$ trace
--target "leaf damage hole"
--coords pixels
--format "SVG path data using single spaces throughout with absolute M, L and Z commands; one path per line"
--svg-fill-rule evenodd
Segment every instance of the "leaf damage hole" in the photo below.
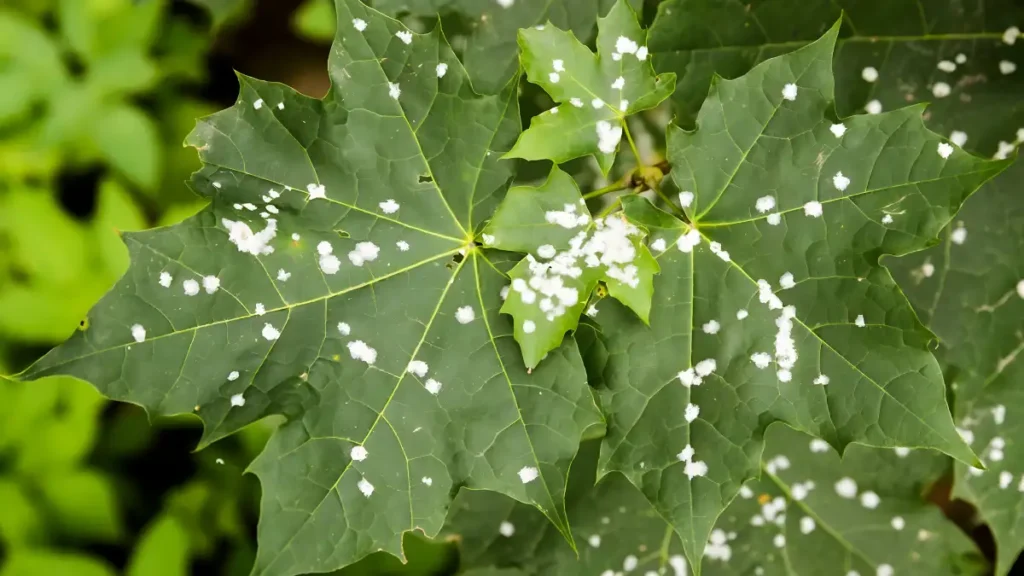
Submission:
M 421 183 L 432 183 L 433 179 L 431 175 L 425 174 L 421 174 L 418 178 L 418 182 Z

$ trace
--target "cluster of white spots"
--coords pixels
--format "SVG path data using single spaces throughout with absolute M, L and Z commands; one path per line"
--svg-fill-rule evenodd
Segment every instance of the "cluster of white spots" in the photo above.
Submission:
M 797 501 L 803 501 L 808 495 L 816 486 L 814 482 L 808 479 L 807 481 L 794 483 L 790 489 L 793 499 Z
M 694 193 L 689 191 L 680 192 L 678 196 L 680 205 L 683 208 L 687 208 L 691 206 L 695 197 Z
M 659 252 L 664 252 L 667 248 L 666 242 L 664 238 L 659 238 L 650 243 L 650 247 L 655 250 Z
M 261 332 L 262 337 L 269 341 L 273 341 L 278 339 L 281 333 L 270 323 L 266 323 L 263 328 Z
M 717 334 L 720 330 L 721 326 L 719 322 L 715 320 L 711 320 L 704 324 L 703 323 L 702 329 L 704 333 L 711 335 Z
M 669 558 L 669 564 L 672 568 L 675 576 L 687 576 L 688 572 L 688 569 L 686 561 L 684 557 L 680 555 L 674 555 Z
M 402 240 L 401 240 L 396 242 L 396 245 L 399 250 L 403 252 L 410 250 L 410 246 L 406 241 Z
M 594 548 L 600 547 L 601 541 L 601 536 L 597 534 L 592 534 L 594 535 L 589 536 L 587 540 L 589 545 Z
M 425 476 L 421 478 L 421 482 L 425 485 L 429 487 L 432 486 L 433 481 L 431 477 L 429 477 Z
M 890 214 L 885 214 L 882 219 L 881 222 L 884 224 L 891 224 L 894 220 L 892 215 Z
M 279 269 L 277 275 L 277 280 L 284 282 L 288 280 L 291 276 L 291 273 L 283 269 Z
M 392 199 L 387 200 L 379 203 L 380 209 L 386 214 L 393 214 L 398 211 L 400 207 L 399 203 Z
M 704 554 L 707 558 L 714 560 L 720 560 L 727 563 L 731 558 L 731 548 L 728 543 L 727 534 L 722 530 L 717 528 L 712 531 L 708 541 L 705 547 Z
M 794 83 L 788 83 L 783 87 L 782 94 L 783 99 L 790 101 L 795 101 L 797 97 L 798 91 L 798 86 Z
M 763 304 L 767 304 L 770 310 L 783 309 L 783 302 L 774 294 L 770 284 L 766 280 L 760 279 L 757 282 L 759 293 L 759 301 Z
M 409 31 L 399 31 L 394 35 L 398 38 L 405 44 L 408 45 L 412 43 L 413 37 L 412 33 Z
M 636 42 L 625 36 L 619 36 L 616 41 L 615 50 L 611 58 L 615 61 L 621 60 L 622 56 L 626 54 L 633 54 L 641 61 L 645 60 L 648 55 L 648 50 L 646 46 L 638 46 Z
M 538 468 L 527 466 L 522 468 L 518 471 L 518 475 L 524 485 L 538 478 L 539 474 Z
M 1004 32 L 1002 39 L 1003 42 L 1008 45 L 1014 45 L 1018 37 L 1020 37 L 1021 33 L 1020 29 L 1016 26 L 1009 26 Z
M 253 104 L 253 106 L 255 110 L 259 110 L 262 108 L 264 101 L 261 99 L 257 99 Z
M 620 99 L 619 108 L 620 112 L 627 112 L 629 105 L 629 101 L 625 99 Z
M 813 453 L 823 453 L 829 451 L 829 444 L 825 441 L 821 439 L 811 439 L 810 446 L 810 451 Z
M 533 333 L 535 331 L 536 327 L 535 323 L 531 320 L 527 320 L 523 322 L 522 329 L 524 333 L 529 334 Z
M 352 460 L 357 461 L 363 461 L 368 457 L 368 452 L 365 447 L 356 445 L 350 451 L 350 456 Z
M 309 200 L 316 199 L 326 199 L 326 190 L 325 185 L 321 184 L 311 183 L 307 185 L 308 198 Z
M 967 141 L 969 136 L 965 132 L 957 130 L 953 130 L 950 135 L 950 141 L 962 148 Z
M 392 99 L 396 100 L 400 97 L 401 93 L 401 89 L 398 83 L 388 82 L 388 91 L 389 95 Z
M 353 27 L 358 31 L 363 32 L 367 27 L 367 22 L 360 18 L 356 18 L 352 20 Z
M 570 98 L 570 104 L 575 107 L 580 108 L 582 108 L 584 104 L 583 103 L 581 99 L 576 97 L 572 97 L 574 98 Z
M 951 73 L 955 71 L 957 66 L 954 62 L 947 60 L 942 60 L 937 64 L 937 68 L 941 71 Z
M 879 114 L 883 111 L 883 107 L 880 101 L 876 99 L 870 101 L 866 104 L 865 109 L 868 113 L 874 115 Z
M 751 525 L 756 526 L 763 526 L 768 523 L 773 523 L 778 526 L 784 526 L 786 516 L 784 513 L 787 507 L 786 499 L 780 496 L 778 496 L 773 499 L 763 504 L 759 514 L 755 514 L 750 521 Z
M 369 346 L 361 340 L 357 340 L 346 344 L 352 359 L 359 360 L 371 365 L 375 363 L 377 357 L 377 353 L 375 349 Z
M 1003 75 L 1007 75 L 1012 74 L 1016 71 L 1017 67 L 1016 63 L 1008 60 L 1001 60 L 998 65 L 1000 71 Z
M 167 288 L 172 284 L 173 278 L 171 274 L 165 271 L 160 274 L 158 282 L 162 287 Z
M 848 477 L 844 477 L 835 483 L 834 487 L 835 491 L 841 498 L 848 499 L 856 498 L 858 489 L 855 481 Z
M 369 498 L 374 491 L 374 487 L 369 481 L 362 477 L 357 484 L 359 490 L 365 497 Z
M 991 410 L 995 424 L 1002 425 L 1005 421 L 1006 413 L 1006 409 L 1005 405 L 1000 404 L 993 407 Z
M 820 374 L 813 380 L 813 384 L 822 386 L 829 385 L 830 379 L 826 374 Z
M 448 64 L 443 62 L 437 64 L 435 68 L 436 75 L 438 78 L 442 78 L 446 75 L 448 68 Z
M 379 247 L 372 242 L 358 242 L 354 249 L 347 254 L 349 259 L 355 266 L 362 266 L 365 262 L 375 260 L 379 253 Z
M 864 508 L 871 509 L 876 509 L 880 502 L 880 498 L 875 492 L 871 491 L 867 491 L 860 494 L 860 500 L 861 504 Z
M 340 268 L 341 262 L 333 253 L 333 246 L 327 241 L 321 241 L 317 246 L 317 250 L 319 257 L 319 265 L 322 271 L 328 275 L 332 275 L 338 272 Z
M 736 318 L 739 320 L 743 320 L 749 316 L 749 312 L 745 309 L 739 309 L 736 314 Z
M 220 221 L 228 229 L 229 239 L 237 248 L 241 252 L 247 253 L 255 256 L 273 253 L 273 248 L 268 244 L 277 235 L 277 220 L 272 218 L 268 219 L 264 230 L 254 233 L 247 223 L 239 221 L 233 221 L 225 218 Z
M 563 205 L 563 210 L 559 211 L 547 211 L 545 214 L 545 219 L 548 223 L 555 224 L 567 229 L 572 229 L 589 224 L 591 220 L 590 215 L 584 212 L 577 214 L 578 204 L 567 203 Z
M 823 206 L 821 202 L 815 201 L 810 201 L 803 206 L 805 215 L 811 217 L 815 218 L 820 217 L 823 213 Z
M 230 405 L 234 407 L 241 407 L 245 405 L 245 400 L 243 394 L 239 393 L 231 396 L 230 399 Z
M 457 309 L 455 316 L 456 320 L 461 324 L 467 324 L 471 322 L 475 319 L 475 313 L 474 309 L 470 306 L 462 306 Z
M 415 375 L 422 378 L 428 373 L 429 367 L 427 363 L 419 360 L 411 360 L 408 365 L 406 371 Z
M 502 536 L 507 537 L 512 537 L 515 533 L 515 526 L 510 522 L 506 521 L 502 521 L 499 526 L 499 532 Z
M 602 120 L 596 123 L 596 130 L 598 137 L 598 147 L 601 152 L 608 154 L 614 153 L 622 137 L 622 130 L 621 126 L 614 126 L 607 121 Z
M 696 386 L 700 386 L 705 378 L 714 372 L 717 367 L 716 359 L 710 358 L 699 362 L 693 367 L 682 371 L 677 374 L 678 378 L 683 385 L 687 387 Z
M 766 213 L 773 209 L 777 205 L 774 197 L 770 195 L 766 195 L 757 199 L 755 205 L 756 210 L 760 213 Z
M 430 377 L 424 384 L 425 389 L 432 395 L 437 395 L 440 391 L 442 387 L 442 383 Z
M 958 227 L 953 230 L 950 235 L 950 238 L 952 242 L 958 245 L 962 245 L 966 242 L 967 236 L 967 230 L 961 222 Z
M 700 410 L 698 405 L 691 403 L 689 403 L 685 409 L 684 413 L 684 417 L 688 423 L 692 423 L 698 417 Z
M 809 534 L 815 530 L 816 524 L 813 518 L 807 516 L 803 516 L 800 521 L 800 530 L 802 534 Z
M 910 453 L 910 447 L 894 447 L 894 451 L 897 457 L 902 458 L 907 457 Z
M 774 475 L 781 470 L 788 470 L 791 466 L 789 459 L 784 455 L 779 454 L 765 463 L 765 468 L 767 472 Z
M 840 138 L 844 135 L 848 128 L 842 123 L 838 124 L 831 124 L 830 130 L 836 138 Z
M 869 66 L 862 69 L 861 75 L 863 80 L 870 83 L 877 81 L 879 74 L 877 69 L 873 67 Z
M 237 371 L 232 371 L 228 374 L 227 379 L 229 381 L 233 381 L 237 380 L 240 376 L 240 373 Z
M 993 157 L 1000 160 L 1006 159 L 1016 148 L 1016 143 L 1001 141 L 998 144 L 998 148 Z M 1024 137 L 1022 137 L 1021 130 L 1018 130 L 1018 136 L 1017 141 L 1020 142 L 1024 141 Z
M 146 329 L 140 324 L 133 324 L 130 328 L 131 335 L 135 341 L 139 343 L 143 342 L 146 338 Z
M 894 530 L 900 531 L 904 529 L 906 524 L 904 519 L 900 516 L 896 516 L 891 519 L 890 523 Z
M 782 309 L 782 313 L 776 320 L 777 331 L 775 339 L 775 361 L 778 367 L 777 376 L 781 382 L 789 382 L 792 378 L 791 370 L 795 364 L 798 358 L 794 339 L 792 337 L 793 319 L 796 313 L 795 306 L 786 306 Z
M 932 87 L 932 91 L 933 95 L 937 98 L 943 98 L 948 96 L 951 92 L 951 88 L 949 84 L 945 82 L 935 82 Z
M 695 228 L 691 228 L 688 232 L 677 239 L 676 246 L 682 252 L 687 253 L 692 252 L 693 248 L 697 246 L 700 242 L 700 234 Z
M 1003 450 L 1005 447 L 1005 441 L 1000 435 L 992 438 L 988 447 L 988 459 L 994 462 L 998 462 L 1004 460 L 1004 454 Z
M 191 279 L 186 279 L 182 284 L 184 293 L 189 296 L 196 296 L 199 292 L 200 286 L 197 280 Z
M 729 252 L 722 249 L 721 243 L 712 240 L 709 244 L 709 248 L 712 253 L 716 255 L 725 262 L 729 262 L 731 259 Z
M 785 272 L 780 278 L 779 282 L 781 289 L 789 289 L 793 288 L 796 284 L 794 279 L 794 275 L 790 272 Z
M 688 443 L 685 448 L 677 455 L 678 460 L 685 463 L 684 472 L 691 481 L 694 477 L 705 476 L 708 470 L 706 463 L 702 461 L 694 461 L 695 450 Z

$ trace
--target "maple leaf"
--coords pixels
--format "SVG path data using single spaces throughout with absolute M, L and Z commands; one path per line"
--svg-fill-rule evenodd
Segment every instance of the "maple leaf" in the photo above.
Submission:
M 24 380 L 62 373 L 88 380 L 112 399 L 138 404 L 152 414 L 194 413 L 204 424 L 202 447 L 271 413 L 288 417 L 251 467 L 264 487 L 255 574 L 282 575 L 336 570 L 380 549 L 401 556 L 402 532 L 417 529 L 436 535 L 458 487 L 499 491 L 540 508 L 569 536 L 562 500 L 567 472 L 585 430 L 601 422 L 574 341 L 566 341 L 529 375 L 512 338 L 510 318 L 498 314 L 510 256 L 475 245 L 478 230 L 501 199 L 511 177 L 511 163 L 499 160 L 520 133 L 515 80 L 494 96 L 478 96 L 438 28 L 422 36 L 354 0 L 337 1 L 340 26 L 328 65 L 333 87 L 324 100 L 305 97 L 287 87 L 240 76 L 241 92 L 235 106 L 200 121 L 187 142 L 198 149 L 205 166 L 193 176 L 192 187 L 212 201 L 208 208 L 179 225 L 123 236 L 132 258 L 129 271 L 89 314 L 88 325 L 19 376 Z

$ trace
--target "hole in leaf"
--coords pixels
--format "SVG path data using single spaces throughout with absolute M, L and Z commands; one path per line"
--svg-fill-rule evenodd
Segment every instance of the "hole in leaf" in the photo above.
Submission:
M 419 184 L 420 183 L 429 183 L 433 182 L 433 178 L 429 175 L 425 174 L 421 174 L 418 179 Z
M 341 238 L 347 238 L 351 237 L 349 233 L 343 230 L 339 229 L 335 229 L 334 232 Z

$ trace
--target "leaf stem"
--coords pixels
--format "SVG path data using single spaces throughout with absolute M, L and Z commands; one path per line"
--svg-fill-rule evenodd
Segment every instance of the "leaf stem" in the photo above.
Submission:
M 625 117 L 622 117 L 621 123 L 628 142 L 633 153 L 636 159 L 637 171 L 640 171 L 644 165 L 640 154 L 636 146 L 630 131 Z
M 626 176 L 619 180 L 602 188 L 597 189 L 583 195 L 582 197 L 587 200 L 628 188 L 628 185 L 630 181 L 630 176 L 628 173 Z
M 612 212 L 618 207 L 620 206 L 622 196 L 620 196 L 615 198 L 615 200 L 600 212 L 594 219 L 599 219 L 603 218 Z

